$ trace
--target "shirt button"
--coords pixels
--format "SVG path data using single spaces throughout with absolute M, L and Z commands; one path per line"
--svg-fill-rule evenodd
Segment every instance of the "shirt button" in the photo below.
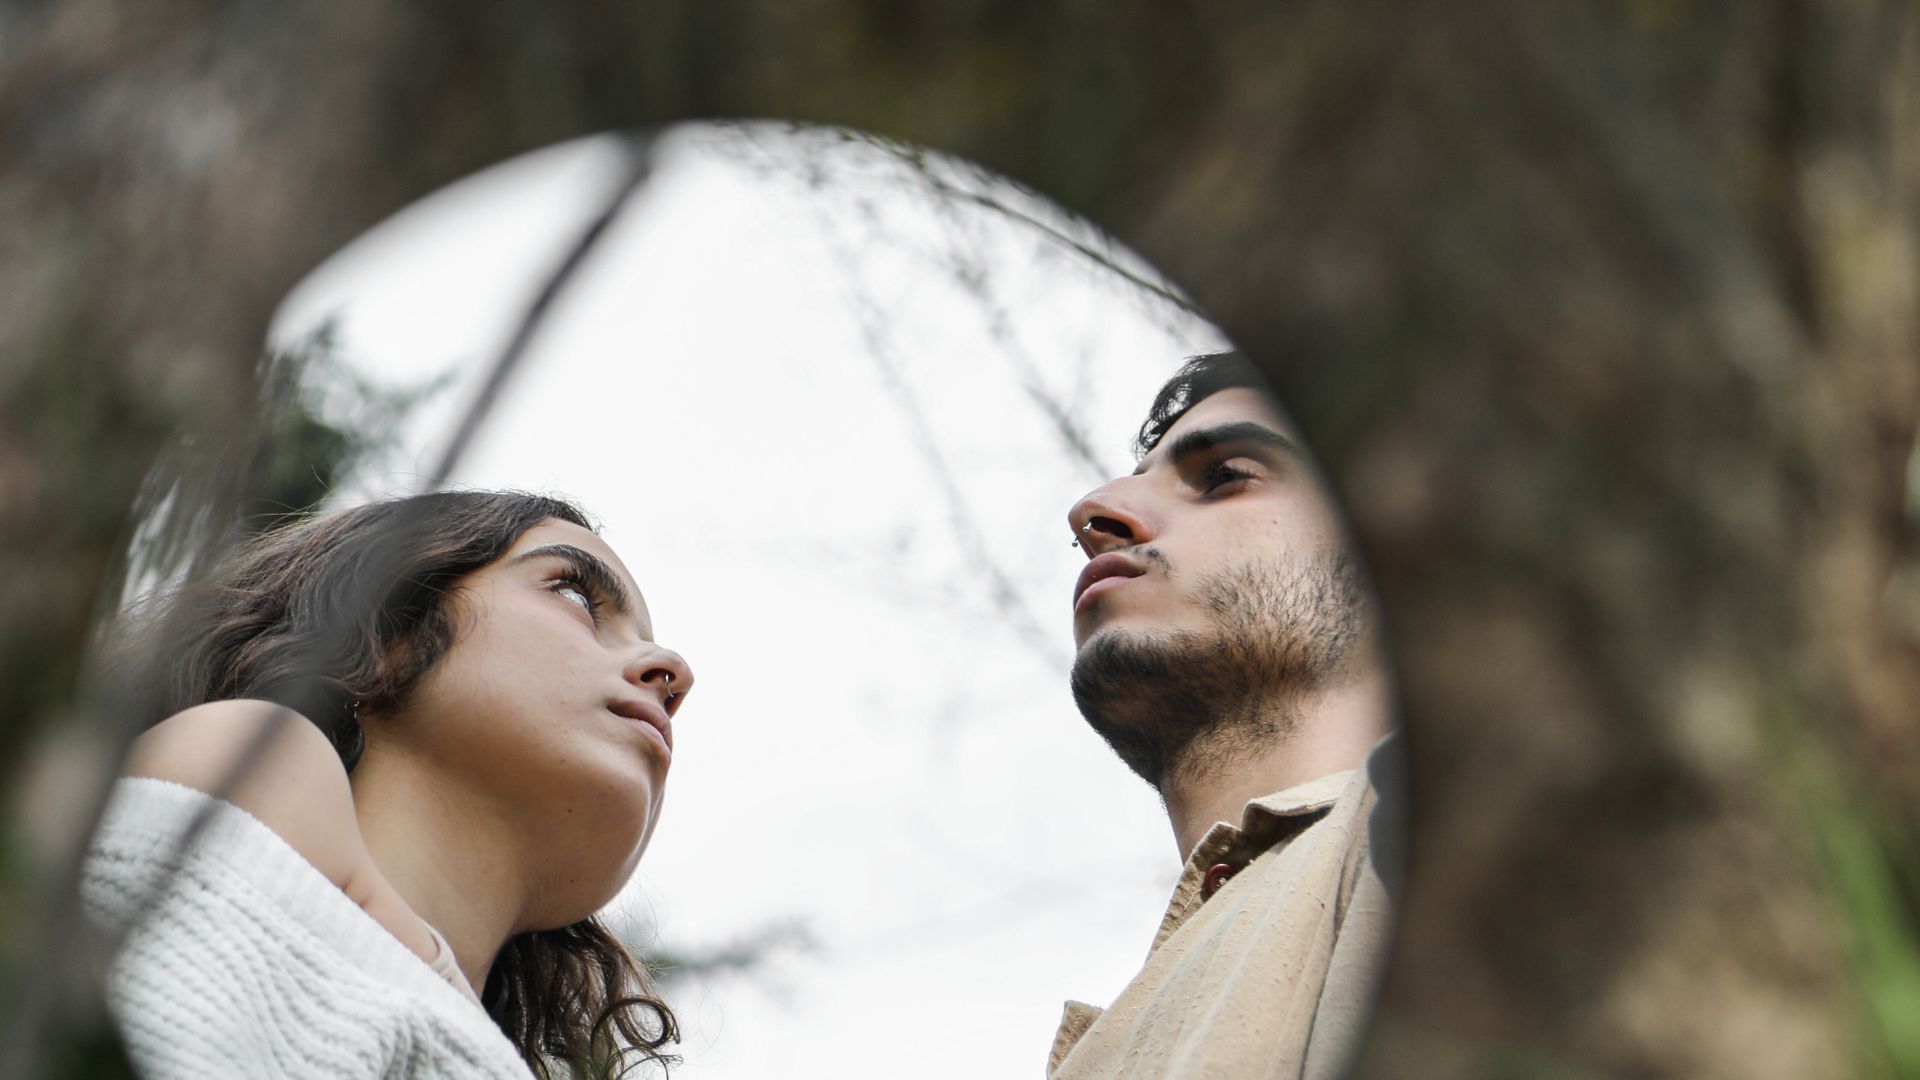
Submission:
M 1212 865 L 1206 872 L 1201 889 L 1203 899 L 1211 898 L 1226 881 L 1237 872 L 1237 868 L 1226 863 Z

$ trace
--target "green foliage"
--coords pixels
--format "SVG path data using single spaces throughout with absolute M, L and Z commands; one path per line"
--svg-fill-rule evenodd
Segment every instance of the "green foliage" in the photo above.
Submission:
M 1849 941 L 1854 975 L 1872 1024 L 1869 1041 L 1894 1077 L 1920 1077 L 1920 940 L 1910 896 L 1904 895 L 1900 883 L 1914 874 L 1915 845 L 1900 842 L 1893 823 L 1862 801 L 1863 784 L 1843 782 L 1838 762 L 1823 754 L 1804 752 L 1803 767 L 1798 770 L 1804 807 L 1825 855 L 1833 895 L 1841 913 L 1840 924 Z

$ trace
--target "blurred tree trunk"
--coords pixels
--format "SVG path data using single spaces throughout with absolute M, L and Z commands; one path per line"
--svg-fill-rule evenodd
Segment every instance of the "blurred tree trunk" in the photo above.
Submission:
M 0 22 L 0 541 L 12 570 L 0 586 L 0 754 L 13 792 L 48 760 L 32 748 L 74 712 L 78 656 L 141 479 L 165 439 L 245 430 L 256 362 L 272 306 L 316 262 L 412 198 L 507 156 L 590 131 L 686 118 L 774 115 L 858 126 L 974 157 L 1086 213 L 1141 249 L 1266 364 L 1341 489 L 1385 599 L 1413 737 L 1415 819 L 1404 931 L 1363 1075 L 1845 1076 L 1920 1072 L 1920 972 L 1915 960 L 1920 578 L 1913 564 L 1909 465 L 1915 426 L 1915 25 L 1908 4 L 1346 2 L 1217 5 L 805 2 L 288 4 L 11 0 Z M 7 888 L 7 957 L 17 959 L 39 864 L 14 856 Z

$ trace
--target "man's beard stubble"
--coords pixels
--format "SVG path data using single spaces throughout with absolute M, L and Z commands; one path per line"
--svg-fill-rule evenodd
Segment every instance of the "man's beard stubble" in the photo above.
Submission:
M 1328 683 L 1347 668 L 1368 628 L 1357 570 L 1346 556 L 1337 553 L 1322 559 L 1261 563 L 1238 568 L 1199 582 L 1197 592 L 1215 617 L 1212 633 L 1188 631 L 1098 633 L 1078 652 L 1070 683 L 1078 707 L 1092 727 L 1135 773 L 1162 791 L 1173 775 L 1207 775 L 1220 764 L 1258 745 L 1291 736 L 1297 721 L 1296 704 L 1302 695 Z M 1157 551 L 1144 551 L 1165 566 Z

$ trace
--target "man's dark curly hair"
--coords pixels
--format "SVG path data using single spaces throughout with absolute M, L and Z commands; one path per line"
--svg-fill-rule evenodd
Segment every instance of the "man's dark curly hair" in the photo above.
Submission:
M 1271 396 L 1271 387 L 1259 370 L 1240 352 L 1230 351 L 1189 357 L 1182 366 L 1159 390 L 1134 440 L 1134 450 L 1139 457 L 1147 454 L 1188 409 L 1213 394 L 1226 389 L 1251 388 Z

